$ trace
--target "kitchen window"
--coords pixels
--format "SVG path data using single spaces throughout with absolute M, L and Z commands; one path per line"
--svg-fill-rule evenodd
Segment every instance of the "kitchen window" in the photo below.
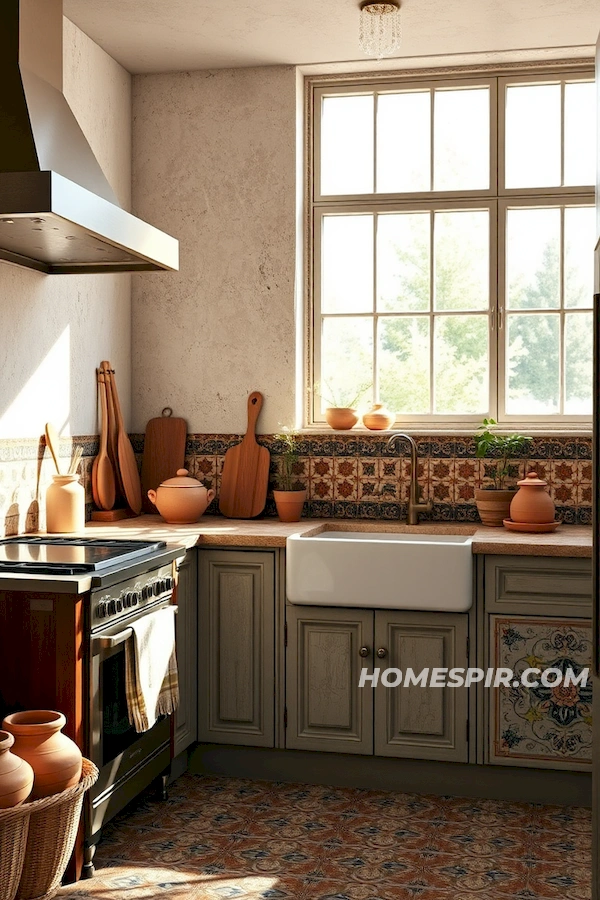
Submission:
M 470 426 L 490 414 L 504 424 L 578 425 L 592 421 L 592 330 L 595 152 L 595 85 L 591 71 L 573 73 L 418 80 L 311 83 L 310 251 L 308 388 L 308 423 L 320 424 L 327 406 L 379 401 L 397 412 L 397 423 Z

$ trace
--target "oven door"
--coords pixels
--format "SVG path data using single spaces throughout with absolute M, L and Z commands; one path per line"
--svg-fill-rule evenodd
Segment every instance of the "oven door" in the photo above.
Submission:
M 129 722 L 126 694 L 125 671 L 125 647 L 132 634 L 130 624 L 143 616 L 170 605 L 171 600 L 169 596 L 131 616 L 121 620 L 106 628 L 92 633 L 90 639 L 90 674 L 89 751 L 92 760 L 99 769 L 99 779 L 89 793 L 87 835 L 88 841 L 99 832 L 102 826 L 164 771 L 170 765 L 170 717 L 161 717 L 149 731 L 138 734 Z

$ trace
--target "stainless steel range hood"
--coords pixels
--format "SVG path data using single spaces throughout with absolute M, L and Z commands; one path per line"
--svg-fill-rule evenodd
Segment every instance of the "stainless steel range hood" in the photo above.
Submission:
M 179 242 L 121 208 L 65 98 L 62 89 L 62 0 L 0 0 L 0 234 L 0 259 L 51 274 L 60 273 L 178 270 Z

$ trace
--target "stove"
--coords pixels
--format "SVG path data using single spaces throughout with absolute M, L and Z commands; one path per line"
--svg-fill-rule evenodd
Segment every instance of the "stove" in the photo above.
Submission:
M 0 573 L 73 575 L 91 573 L 101 573 L 116 567 L 122 569 L 132 563 L 148 559 L 166 549 L 168 545 L 163 541 L 151 541 L 93 538 L 29 536 L 0 540 Z

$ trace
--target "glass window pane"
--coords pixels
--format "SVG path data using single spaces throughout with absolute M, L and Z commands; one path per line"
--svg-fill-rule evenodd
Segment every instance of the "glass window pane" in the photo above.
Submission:
M 430 191 L 431 187 L 430 178 L 430 92 L 426 91 L 379 94 L 377 105 L 377 193 Z
M 596 168 L 596 115 L 595 82 L 565 84 L 564 131 L 564 185 L 591 185 L 595 184 Z
M 559 412 L 560 384 L 559 380 L 560 360 L 559 342 L 560 318 L 558 314 L 509 314 L 507 323 L 508 329 L 508 339 L 506 369 L 506 412 L 512 415 L 553 414 Z
M 434 343 L 435 412 L 453 414 L 485 414 L 489 408 L 489 329 L 487 316 L 436 316 Z
M 565 322 L 565 414 L 592 415 L 593 339 L 593 325 L 591 312 L 580 314 L 566 314 Z
M 353 407 L 360 401 L 368 401 L 371 395 L 370 390 L 373 378 L 373 321 L 371 317 L 325 318 L 322 324 L 321 366 L 321 381 L 319 389 L 322 413 L 327 407 Z
M 489 188 L 490 163 L 489 158 L 489 131 L 490 127 L 489 88 L 455 90 L 435 90 L 434 99 L 434 190 L 469 190 Z
M 322 246 L 322 294 L 321 305 L 323 313 L 335 313 L 372 312 L 373 305 L 373 215 L 355 215 L 353 216 L 324 216 L 323 221 Z
M 554 85 L 510 86 L 506 91 L 505 146 L 505 183 L 507 188 L 552 186 L 561 184 L 561 86 Z
M 564 290 L 566 307 L 590 308 L 593 303 L 593 290 L 595 231 L 595 207 L 581 207 L 579 208 L 566 208 L 564 214 Z
M 377 303 L 379 311 L 429 311 L 430 295 L 430 213 L 401 214 L 379 215 L 377 221 Z
M 359 96 L 329 97 L 323 99 L 321 123 L 321 194 L 357 194 L 373 192 L 374 124 L 374 98 L 371 94 Z
M 506 240 L 506 308 L 517 309 L 559 308 L 560 303 L 560 210 L 556 208 L 532 209 L 511 209 L 507 211 Z
M 472 310 L 487 309 L 489 305 L 489 214 L 487 210 L 466 211 L 436 212 L 434 219 L 434 306 L 436 310 Z
M 429 331 L 429 318 L 422 316 L 402 316 L 400 317 L 382 317 L 379 321 L 378 344 L 379 399 L 391 410 L 399 414 L 430 414 L 430 386 L 429 363 L 430 356 Z

